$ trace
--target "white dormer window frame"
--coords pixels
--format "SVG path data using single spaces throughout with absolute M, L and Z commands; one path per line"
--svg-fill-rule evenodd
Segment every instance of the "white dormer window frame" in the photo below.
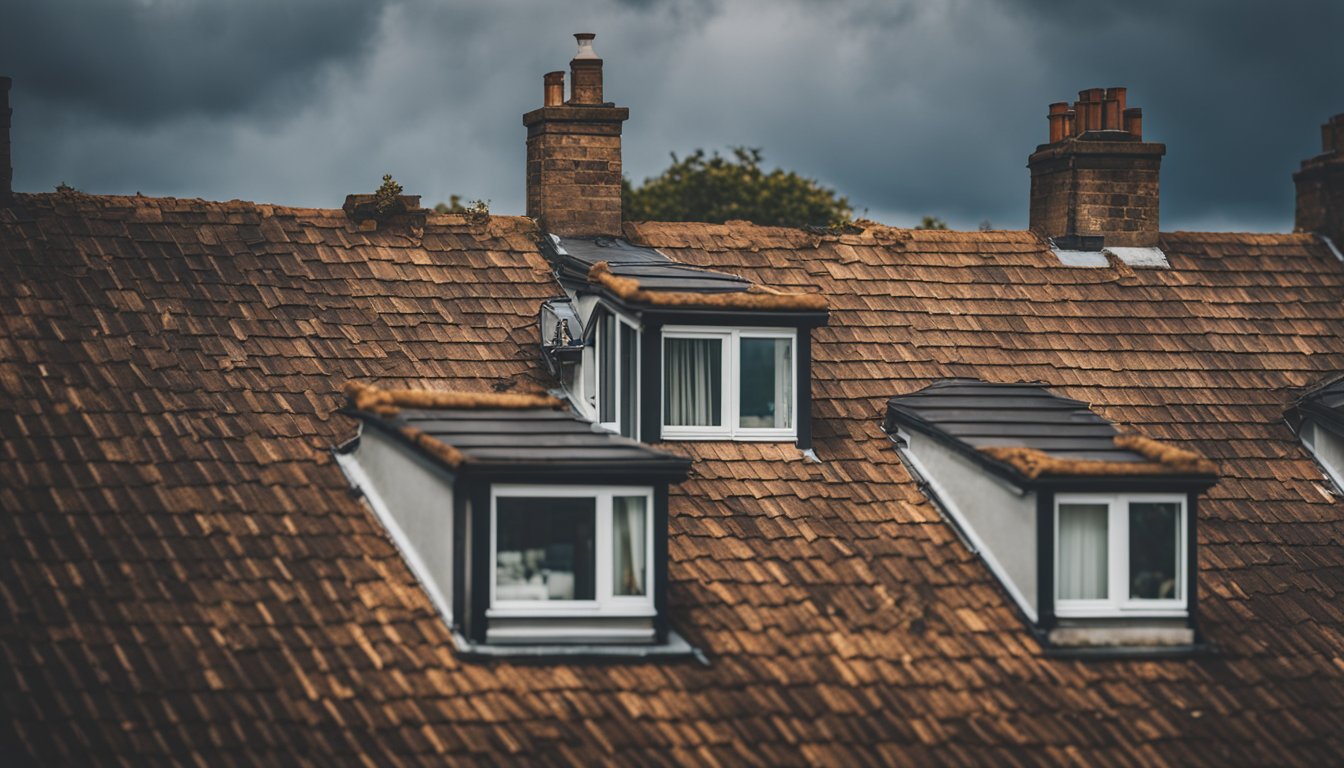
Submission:
M 1299 438 L 1333 485 L 1337 494 L 1344 495 L 1344 462 L 1336 461 L 1337 458 L 1344 458 L 1344 436 L 1339 435 L 1311 420 L 1303 421 L 1299 431 Z
M 595 312 L 594 377 L 594 404 L 599 425 L 605 429 L 638 441 L 641 416 L 639 409 L 641 394 L 641 360 L 640 325 L 609 307 L 599 304 Z M 631 354 L 630 381 L 623 383 L 621 362 L 626 346 L 632 346 Z M 609 357 L 615 363 L 608 389 L 604 380 L 609 364 L 604 361 Z
M 659 416 L 662 438 L 668 440 L 793 441 L 797 436 L 798 407 L 797 366 L 797 330 L 792 328 L 739 328 L 696 326 L 666 326 L 662 329 L 660 357 L 663 382 L 660 388 Z M 720 394 L 721 412 L 719 425 L 680 425 L 668 423 L 668 341 L 677 339 L 719 340 Z M 784 427 L 742 427 L 740 392 L 742 369 L 742 340 L 783 340 L 788 342 L 783 355 L 776 358 L 775 392 L 771 393 L 776 409 L 783 403 L 788 424 Z M 784 379 L 778 376 L 780 366 L 788 367 Z
M 650 486 L 557 486 L 514 484 L 494 484 L 490 494 L 490 577 L 488 618 L 621 617 L 652 617 L 656 615 L 654 600 L 655 582 L 654 563 L 654 492 Z M 499 594 L 499 503 L 499 499 L 592 499 L 594 503 L 594 599 L 500 599 Z M 643 498 L 643 595 L 629 596 L 619 595 L 615 575 L 617 537 L 615 533 L 614 510 L 616 498 Z
M 1189 554 L 1187 497 L 1181 494 L 1165 493 L 1060 493 L 1055 496 L 1053 513 L 1054 537 L 1054 583 L 1055 616 L 1062 618 L 1185 618 L 1188 614 L 1188 560 Z M 1177 506 L 1175 525 L 1175 594 L 1173 598 L 1145 599 L 1131 597 L 1131 539 L 1130 518 L 1131 504 L 1173 504 Z M 1062 571 L 1061 508 L 1074 505 L 1104 506 L 1106 510 L 1106 595 L 1095 599 L 1074 599 L 1063 597 Z

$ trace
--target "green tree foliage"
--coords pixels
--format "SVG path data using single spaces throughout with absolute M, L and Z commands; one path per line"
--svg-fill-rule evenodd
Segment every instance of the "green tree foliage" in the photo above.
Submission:
M 927 215 L 922 218 L 921 223 L 914 229 L 929 230 L 948 230 L 946 222 L 939 218 Z
M 717 152 L 709 156 L 699 149 L 683 159 L 672 154 L 672 165 L 656 178 L 647 179 L 637 188 L 623 179 L 623 210 L 625 219 L 637 221 L 691 221 L 721 223 L 730 220 L 745 220 L 764 225 L 789 226 L 839 226 L 848 222 L 852 214 L 848 200 L 811 179 L 778 169 L 767 172 L 761 169 L 761 149 L 738 147 L 732 149 L 732 158 L 725 158 Z

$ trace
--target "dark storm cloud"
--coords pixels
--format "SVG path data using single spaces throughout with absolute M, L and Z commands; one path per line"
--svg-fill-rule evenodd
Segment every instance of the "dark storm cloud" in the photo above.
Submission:
M 323 0 L 231 0 L 217 3 L 200 0 L 144 0 L 140 2 L 80 2 L 76 0 L 21 1 L 7 9 L 0 33 L 2 70 L 16 79 L 23 91 L 70 109 L 91 113 L 98 118 L 138 125 L 190 113 L 229 117 L 261 108 L 282 108 L 285 100 L 302 100 L 303 92 L 328 65 L 358 60 L 366 51 L 383 4 L 379 2 L 334 3 Z
M 607 97 L 632 108 L 624 139 L 627 174 L 637 180 L 661 171 L 670 153 L 742 145 L 764 147 L 767 161 L 819 178 L 877 219 L 903 225 L 935 213 L 962 227 L 1026 225 L 1027 155 L 1045 138 L 1045 107 L 1086 87 L 1124 85 L 1145 113 L 1146 136 L 1169 145 L 1163 172 L 1163 228 L 1287 229 L 1292 220 L 1292 169 L 1318 149 L 1318 125 L 1344 106 L 1344 85 L 1332 40 L 1344 26 L 1344 3 L 1223 1 L 1091 3 L 1060 0 L 733 0 L 574 0 L 568 3 L 309 0 L 79 2 L 60 0 L 7 9 L 0 30 L 0 74 L 14 75 L 16 187 L 46 190 L 62 179 L 89 191 L 169 194 L 333 206 L 348 192 L 369 191 L 386 171 L 431 203 L 452 194 L 491 199 L 496 212 L 521 213 L 523 137 L 519 116 L 540 103 L 542 72 L 563 68 L 574 51 L 570 31 L 594 31 L 606 65 Z

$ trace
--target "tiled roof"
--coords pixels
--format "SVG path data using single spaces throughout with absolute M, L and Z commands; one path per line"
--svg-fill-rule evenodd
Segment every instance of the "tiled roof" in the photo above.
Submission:
M 1281 419 L 1301 389 L 1344 367 L 1344 267 L 1309 235 L 1164 235 L 1171 270 L 1068 269 L 1031 234 L 911 232 L 877 227 L 841 237 L 758 227 L 674 224 L 630 226 L 627 235 L 678 260 L 829 298 L 831 323 L 813 332 L 815 464 L 789 444 L 679 443 L 659 446 L 694 458 L 693 478 L 676 487 L 671 504 L 671 623 L 713 663 L 539 664 L 459 660 L 449 633 L 370 512 L 349 491 L 328 450 L 353 432 L 353 422 L 335 414 L 346 379 L 409 387 L 528 390 L 547 385 L 536 353 L 535 311 L 556 289 L 528 221 L 496 217 L 484 226 L 432 215 L 422 230 L 359 232 L 338 213 L 199 201 L 19 195 L 27 220 L 0 211 L 0 376 L 4 479 L 0 486 L 0 632 L 3 750 L 53 762 L 182 760 L 215 763 L 441 760 L 664 763 L 1330 763 L 1344 751 L 1344 548 L 1344 507 L 1323 493 L 1319 471 Z M 1084 661 L 1045 658 L 994 579 L 913 485 L 880 427 L 886 400 L 946 377 L 1045 382 L 1113 422 L 1210 456 L 1225 473 L 1199 510 L 1202 631 L 1216 653 L 1187 659 Z

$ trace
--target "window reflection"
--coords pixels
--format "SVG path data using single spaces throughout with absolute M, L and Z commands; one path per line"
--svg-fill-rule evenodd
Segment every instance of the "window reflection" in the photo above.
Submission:
M 508 498 L 497 498 L 496 557 L 496 600 L 595 600 L 595 498 Z

